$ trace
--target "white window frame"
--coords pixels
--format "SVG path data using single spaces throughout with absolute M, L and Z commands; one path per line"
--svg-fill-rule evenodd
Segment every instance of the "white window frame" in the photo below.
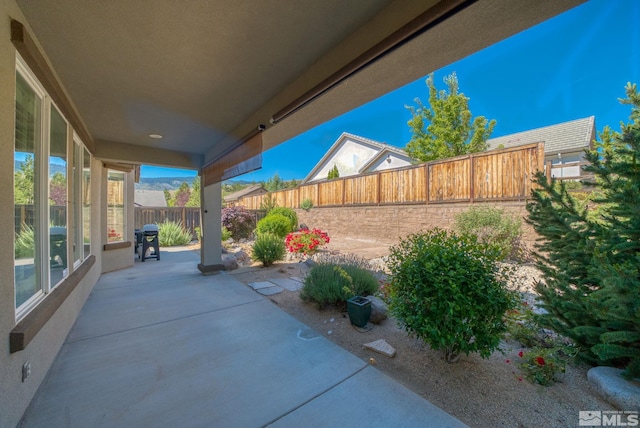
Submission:
M 35 216 L 36 233 L 34 255 L 35 276 L 39 290 L 22 304 L 14 310 L 16 322 L 22 319 L 46 298 L 48 294 L 68 276 L 71 270 L 77 268 L 86 258 L 84 254 L 82 226 L 82 202 L 74 199 L 82 195 L 82 177 L 84 166 L 84 154 L 85 146 L 77 135 L 72 129 L 68 120 L 53 101 L 37 78 L 20 55 L 16 52 L 16 73 L 20 75 L 34 92 L 40 101 L 40 132 L 34 148 L 35 157 L 34 170 L 34 205 L 37 209 Z M 67 238 L 67 264 L 62 278 L 57 284 L 51 284 L 51 279 L 49 266 L 50 252 L 49 222 L 50 220 L 49 195 L 50 128 L 52 108 L 56 108 L 67 124 L 67 149 L 71 145 L 79 159 L 80 168 L 72 174 L 68 174 L 71 154 L 67 152 L 67 211 L 66 218 Z M 69 243 L 72 238 L 72 244 L 82 243 L 79 260 L 74 260 L 76 256 L 68 251 L 71 247 Z M 78 214 L 76 220 L 80 222 L 80 228 L 81 232 L 78 238 L 75 225 L 73 230 L 69 230 L 70 218 Z M 76 193 L 77 187 L 81 190 Z M 14 278 L 14 291 L 16 286 Z M 70 198 L 72 191 L 74 195 Z

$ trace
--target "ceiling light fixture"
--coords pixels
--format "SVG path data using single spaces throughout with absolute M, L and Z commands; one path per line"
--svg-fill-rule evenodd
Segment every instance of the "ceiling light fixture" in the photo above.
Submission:
M 160 134 L 152 133 L 148 135 L 150 138 L 155 139 L 161 139 L 164 137 Z

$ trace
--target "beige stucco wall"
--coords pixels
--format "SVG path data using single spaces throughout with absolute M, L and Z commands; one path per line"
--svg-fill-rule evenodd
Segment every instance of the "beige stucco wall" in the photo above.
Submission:
M 389 154 L 389 158 L 383 156 L 380 160 L 371 167 L 371 171 L 380 171 L 410 166 L 411 162 L 405 159 L 399 157 L 393 154 Z M 390 162 L 387 161 L 388 158 Z
M 342 143 L 333 156 L 330 157 L 322 167 L 309 181 L 314 181 L 327 178 L 329 170 L 336 165 L 340 173 L 340 177 L 344 177 L 357 174 L 361 167 L 366 163 L 371 160 L 378 150 L 352 141 L 347 139 Z
M 13 0 L 3 0 L 0 5 L 0 85 L 0 168 L 0 218 L 5 219 L 0 228 L 0 255 L 0 355 L 0 427 L 15 427 L 45 376 L 90 292 L 98 279 L 100 270 L 100 254 L 96 252 L 97 261 L 89 272 L 81 281 L 71 294 L 24 350 L 10 354 L 9 345 L 9 334 L 16 325 L 14 302 L 14 260 L 13 195 L 14 148 L 15 58 L 16 52 L 10 40 L 10 20 L 13 18 L 27 24 L 19 9 Z M 26 362 L 31 363 L 31 376 L 23 383 L 21 377 L 22 365 Z M 92 242 L 100 242 L 100 230 L 94 227 L 92 231 Z M 100 217 L 99 203 L 94 203 L 91 216 L 95 219 Z M 100 188 L 98 181 L 92 179 L 92 193 L 99 196 Z M 93 172 L 98 163 L 94 162 Z
M 328 232 L 329 236 L 338 236 L 397 243 L 399 238 L 414 233 L 437 227 L 448 229 L 453 227 L 456 215 L 468 209 L 472 205 L 467 203 L 452 203 L 448 204 L 372 206 L 325 208 L 312 208 L 308 212 L 300 209 L 296 210 L 299 222 L 305 224 L 310 228 L 316 227 Z M 487 205 L 504 209 L 505 213 L 524 219 L 527 214 L 524 202 L 506 202 Z M 523 233 L 523 241 L 529 246 L 533 245 L 537 235 L 530 225 L 526 224 L 523 219 L 522 225 Z

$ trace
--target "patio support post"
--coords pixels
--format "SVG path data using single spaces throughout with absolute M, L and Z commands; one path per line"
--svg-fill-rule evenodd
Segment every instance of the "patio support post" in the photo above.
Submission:
M 201 244 L 201 262 L 197 268 L 205 275 L 217 272 L 223 270 L 222 257 L 221 228 L 221 210 L 222 206 L 221 199 L 221 183 L 219 182 L 210 185 L 201 187 L 201 231 L 202 235 Z

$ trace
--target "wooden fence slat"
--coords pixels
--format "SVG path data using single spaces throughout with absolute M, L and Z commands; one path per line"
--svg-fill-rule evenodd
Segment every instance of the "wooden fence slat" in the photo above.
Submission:
M 434 202 L 483 201 L 528 198 L 532 187 L 531 180 L 535 171 L 544 167 L 544 143 L 536 143 L 519 147 L 469 155 L 396 169 L 346 177 L 334 180 L 304 184 L 293 190 L 289 189 L 271 193 L 280 206 L 298 208 L 303 200 L 310 199 L 314 207 L 324 206 L 429 203 Z M 259 209 L 263 195 L 243 198 L 239 203 L 252 210 Z M 547 167 L 547 174 L 550 175 L 551 167 Z

